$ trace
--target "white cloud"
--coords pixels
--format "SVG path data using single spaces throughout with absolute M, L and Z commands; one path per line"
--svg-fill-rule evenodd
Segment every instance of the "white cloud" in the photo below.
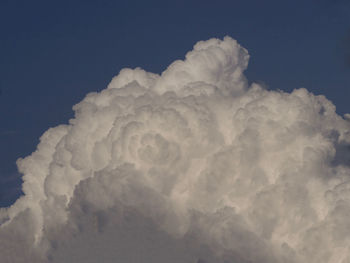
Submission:
M 83 101 L 74 106 L 75 116 L 69 124 L 50 129 L 44 134 L 36 152 L 18 162 L 19 171 L 24 174 L 23 195 L 11 208 L 0 210 L 0 253 L 2 262 L 206 262 L 288 262 L 347 263 L 350 257 L 350 157 L 350 122 L 335 113 L 335 106 L 323 96 L 316 96 L 303 89 L 295 90 L 291 93 L 268 91 L 257 84 L 248 85 L 243 73 L 248 63 L 248 52 L 228 36 L 224 40 L 212 39 L 197 43 L 184 61 L 175 61 L 160 76 L 138 69 L 123 69 L 102 92 L 88 94 Z

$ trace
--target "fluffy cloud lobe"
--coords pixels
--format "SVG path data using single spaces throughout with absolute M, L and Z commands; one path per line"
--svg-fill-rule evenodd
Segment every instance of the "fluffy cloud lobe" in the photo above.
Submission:
M 74 106 L 75 116 L 68 124 L 50 129 L 43 135 L 36 151 L 31 155 L 18 161 L 18 167 L 23 176 L 23 195 L 12 207 L 0 209 L 0 250 L 1 262 L 163 262 L 222 263 L 226 262 L 281 263 L 350 263 L 350 115 L 338 116 L 332 103 L 323 96 L 316 96 L 301 88 L 289 93 L 267 90 L 257 84 L 249 85 L 243 73 L 248 64 L 249 53 L 230 37 L 198 42 L 183 60 L 175 61 L 160 75 L 147 72 L 139 68 L 122 70 L 102 92 L 89 94 L 78 104 Z

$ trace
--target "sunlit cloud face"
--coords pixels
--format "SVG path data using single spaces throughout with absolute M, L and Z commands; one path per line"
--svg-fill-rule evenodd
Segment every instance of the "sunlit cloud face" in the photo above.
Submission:
M 317 263 L 347 263 L 350 257 L 350 149 L 350 116 L 341 117 L 336 114 L 334 105 L 323 96 L 316 96 L 303 89 L 295 90 L 291 93 L 267 90 L 257 84 L 249 85 L 243 73 L 248 64 L 249 53 L 229 36 L 223 40 L 215 39 L 198 42 L 183 61 L 175 61 L 160 76 L 140 69 L 123 69 L 102 92 L 87 94 L 83 101 L 74 106 L 75 116 L 68 124 L 50 129 L 43 135 L 36 151 L 31 155 L 18 161 L 18 167 L 23 176 L 23 196 L 10 208 L 0 210 L 0 253 L 2 262 L 192 262 Z

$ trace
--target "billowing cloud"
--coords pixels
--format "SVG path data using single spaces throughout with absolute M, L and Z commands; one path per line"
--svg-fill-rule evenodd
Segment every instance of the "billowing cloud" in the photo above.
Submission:
M 258 84 L 249 85 L 243 73 L 248 64 L 249 53 L 230 37 L 198 42 L 183 60 L 174 61 L 161 75 L 146 72 L 139 68 L 122 70 L 102 92 L 87 94 L 83 101 L 74 106 L 75 116 L 68 124 L 49 129 L 42 137 L 37 149 L 32 155 L 18 161 L 18 167 L 23 176 L 23 196 L 10 208 L 0 210 L 0 248 L 1 262 L 160 262 L 164 263 L 177 262 L 211 263 L 216 262 L 290 263 L 349 263 L 350 254 L 350 115 L 340 116 L 336 114 L 334 105 L 323 96 L 316 96 L 304 89 L 298 89 L 290 93 L 266 90 Z

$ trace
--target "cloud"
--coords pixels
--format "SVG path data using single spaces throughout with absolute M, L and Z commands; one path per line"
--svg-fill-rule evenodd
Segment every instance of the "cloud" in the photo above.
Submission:
M 89 94 L 78 104 L 74 106 L 75 116 L 69 123 L 48 130 L 41 138 L 37 150 L 31 155 L 18 161 L 18 167 L 23 176 L 23 196 L 10 208 L 0 210 L 0 254 L 3 262 L 181 262 L 239 262 L 270 263 L 289 262 L 346 263 L 350 256 L 350 171 L 349 162 L 350 126 L 349 115 L 342 117 L 335 113 L 335 106 L 323 96 L 316 96 L 304 89 L 298 89 L 290 93 L 267 90 L 256 82 L 249 86 L 243 73 L 248 64 L 249 53 L 230 37 L 198 42 L 183 60 L 174 61 L 161 75 L 146 72 L 139 68 L 122 70 L 103 91 Z

